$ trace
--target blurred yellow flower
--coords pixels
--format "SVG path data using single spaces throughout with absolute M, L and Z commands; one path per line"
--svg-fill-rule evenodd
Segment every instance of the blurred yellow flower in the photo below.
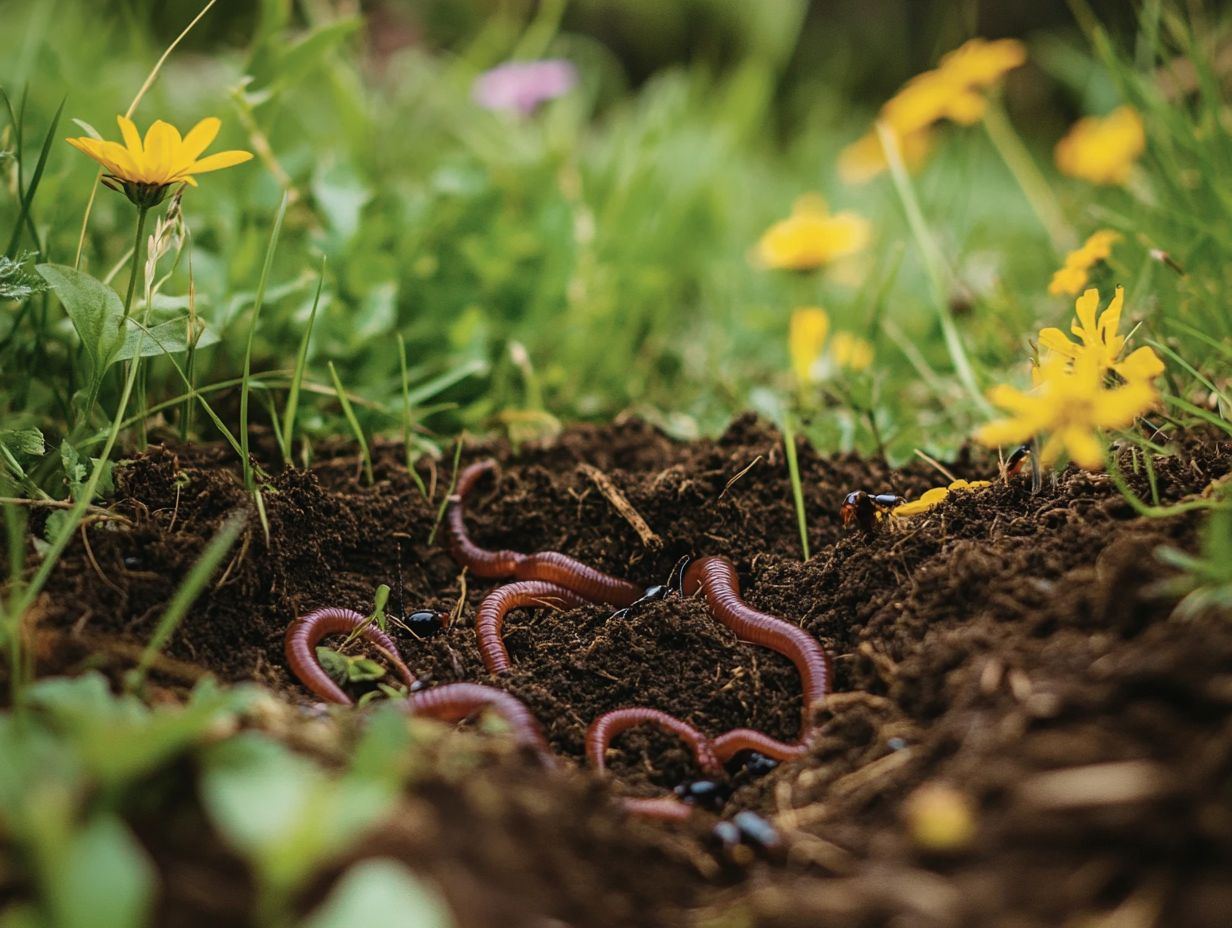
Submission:
M 1087 117 L 1080 119 L 1056 145 L 1055 158 L 1058 168 L 1067 175 L 1096 184 L 1125 184 L 1133 166 L 1145 149 L 1146 140 L 1142 120 L 1136 111 L 1128 106 L 1122 106 L 1105 117 Z
M 826 348 L 830 327 L 830 319 L 825 310 L 819 307 L 801 307 L 792 312 L 789 325 L 788 346 L 793 370 L 799 384 L 805 386 L 825 379 L 837 369 L 865 370 L 872 363 L 874 351 L 872 344 L 859 336 L 843 331 L 837 331 L 830 340 L 828 354 Z
M 1100 261 L 1110 256 L 1113 244 L 1121 239 L 1120 234 L 1110 230 L 1101 230 L 1092 234 L 1082 246 L 1068 254 L 1062 268 L 1055 272 L 1049 286 L 1049 294 L 1076 296 L 1088 281 L 1090 268 Z
M 991 486 L 991 481 L 984 480 L 970 481 L 959 479 L 952 482 L 946 487 L 937 487 L 926 491 L 916 500 L 908 502 L 894 508 L 891 514 L 897 517 L 911 517 L 925 512 L 935 507 L 948 498 L 951 492 L 961 490 L 973 490 Z
M 214 117 L 203 118 L 183 139 L 176 127 L 157 119 L 149 128 L 143 141 L 133 121 L 118 115 L 117 120 L 125 144 L 88 137 L 68 138 L 67 142 L 99 163 L 107 172 L 102 181 L 113 189 L 125 193 L 132 202 L 142 208 L 149 208 L 161 202 L 174 184 L 182 182 L 197 187 L 194 175 L 215 171 L 245 162 L 253 157 L 250 152 L 236 150 L 219 152 L 204 158 L 200 157 L 217 136 L 222 122 Z
M 813 270 L 864 248 L 870 239 L 870 223 L 852 212 L 830 214 L 824 200 L 819 195 L 806 195 L 797 199 L 789 217 L 774 224 L 763 234 L 756 248 L 757 260 L 767 267 L 800 271 Z
M 1151 381 L 1139 379 L 1109 388 L 1105 387 L 1104 372 L 1095 356 L 1085 352 L 1071 363 L 1066 356 L 1054 353 L 1042 359 L 1036 388 L 1027 393 L 1006 385 L 995 386 L 988 394 L 992 403 L 1010 412 L 1008 417 L 994 421 L 977 430 L 975 437 L 978 442 L 990 447 L 1022 444 L 1043 433 L 1050 434 L 1040 453 L 1041 463 L 1048 465 L 1065 453 L 1078 465 L 1090 470 L 1103 466 L 1105 449 L 1100 430 L 1126 427 L 1155 404 L 1157 396 Z
M 1164 365 L 1152 348 L 1144 346 L 1136 350 L 1123 360 L 1118 360 L 1126 342 L 1126 338 L 1118 334 L 1124 299 L 1124 287 L 1118 287 L 1107 309 L 1096 317 L 1099 301 L 1099 291 L 1093 288 L 1087 290 L 1075 303 L 1077 319 L 1071 323 L 1071 332 L 1080 339 L 1080 343 L 1072 342 L 1059 328 L 1051 327 L 1039 331 L 1039 343 L 1042 348 L 1072 361 L 1089 356 L 1101 372 L 1110 369 L 1127 381 L 1151 380 L 1164 372 Z
M 908 81 L 881 109 L 878 119 L 894 137 L 907 167 L 914 168 L 924 160 L 931 142 L 931 127 L 943 119 L 969 126 L 984 117 L 987 99 L 980 91 L 994 85 L 1005 73 L 1026 62 L 1026 51 L 1022 43 L 1012 39 L 992 41 L 974 38 L 943 57 L 937 68 L 920 74 Z M 889 167 L 880 139 L 875 130 L 845 148 L 840 155 L 838 165 L 840 177 L 847 183 L 863 183 Z
M 831 342 L 830 354 L 835 364 L 839 367 L 859 371 L 867 369 L 872 363 L 874 355 L 873 345 L 867 340 L 850 332 L 842 331 L 836 331 Z
M 803 385 L 811 382 L 813 365 L 821 356 L 829 331 L 830 323 L 828 314 L 821 307 L 805 307 L 794 310 L 789 323 L 789 350 L 793 370 L 799 383 Z

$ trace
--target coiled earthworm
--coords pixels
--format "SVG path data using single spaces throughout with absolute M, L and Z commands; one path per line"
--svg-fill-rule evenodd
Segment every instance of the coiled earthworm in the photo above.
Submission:
M 289 667 L 306 687 L 323 700 L 349 706 L 354 702 L 325 672 L 317 659 L 315 648 L 322 639 L 330 635 L 356 633 L 379 649 L 408 687 L 414 686 L 415 677 L 403 661 L 394 641 L 367 617 L 348 609 L 329 607 L 312 611 L 298 618 L 288 627 L 284 641 L 284 651 Z
M 689 746 L 699 767 L 708 774 L 717 775 L 722 773 L 722 768 L 707 737 L 687 722 L 659 710 L 646 707 L 635 707 L 612 710 L 596 718 L 588 728 L 585 738 L 585 748 L 588 761 L 600 774 L 606 770 L 606 752 L 613 737 L 640 724 L 652 723 L 676 735 Z
M 712 740 L 714 752 L 719 761 L 725 763 L 737 754 L 746 750 L 754 751 L 778 761 L 786 761 L 795 759 L 806 753 L 810 747 L 807 735 L 800 741 L 790 743 L 777 740 L 757 730 L 746 728 L 739 728 L 730 730 Z
M 730 560 L 721 556 L 707 556 L 694 561 L 685 572 L 683 587 L 686 595 L 692 595 L 701 589 L 714 616 L 741 639 L 776 651 L 791 659 L 800 674 L 804 697 L 803 730 L 809 729 L 812 706 L 830 693 L 832 678 L 829 656 L 817 641 L 797 626 L 748 606 L 741 597 L 738 574 Z
M 451 554 L 459 564 L 468 568 L 474 576 L 485 578 L 501 578 L 513 576 L 516 566 L 526 555 L 508 550 L 491 551 L 480 547 L 472 542 L 466 529 L 464 517 L 464 499 L 483 475 L 498 469 L 495 460 L 488 459 L 466 466 L 459 475 L 446 513 L 446 534 Z
M 587 600 L 570 590 L 552 583 L 540 581 L 520 581 L 498 587 L 484 598 L 476 611 L 475 628 L 481 655 L 488 672 L 494 674 L 506 674 L 512 669 L 510 659 L 502 638 L 502 628 L 506 614 L 514 609 L 530 606 L 572 609 L 587 604 Z
M 507 723 L 515 741 L 534 750 L 546 766 L 555 766 L 556 762 L 538 721 L 524 703 L 509 693 L 492 687 L 471 683 L 452 683 L 413 693 L 407 698 L 406 707 L 411 714 L 453 723 L 462 721 L 484 708 L 490 708 L 498 713 Z
M 676 735 L 691 747 L 696 764 L 707 774 L 716 775 L 721 774 L 722 768 L 707 737 L 687 722 L 661 711 L 646 707 L 634 707 L 609 711 L 598 717 L 589 726 L 585 738 L 585 746 L 588 762 L 598 773 L 606 771 L 606 752 L 612 739 L 619 733 L 641 724 L 652 723 Z M 623 797 L 620 804 L 627 812 L 644 817 L 672 821 L 684 821 L 691 815 L 693 807 L 673 797 L 642 798 L 638 797 Z
M 508 550 L 491 551 L 478 546 L 470 538 L 465 525 L 464 512 L 464 499 L 484 474 L 495 471 L 496 463 L 492 458 L 466 466 L 459 476 L 446 513 L 446 533 L 451 554 L 460 566 L 466 567 L 476 576 L 486 578 L 513 577 L 520 580 L 535 580 L 558 584 L 587 600 L 625 608 L 643 596 L 643 591 L 634 584 L 600 571 L 562 553 L 549 551 L 529 555 Z

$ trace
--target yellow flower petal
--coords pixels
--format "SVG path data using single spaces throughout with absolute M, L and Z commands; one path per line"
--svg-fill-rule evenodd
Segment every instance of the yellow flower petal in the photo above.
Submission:
M 1076 295 L 1085 285 L 1089 278 L 1087 270 L 1083 267 L 1071 266 L 1067 265 L 1054 273 L 1049 285 L 1048 292 L 1053 295 Z
M 1104 462 L 1104 446 L 1091 430 L 1077 426 L 1073 426 L 1062 430 L 1061 435 L 1061 440 L 1070 458 L 1080 466 L 1088 470 L 1094 470 L 1102 467 Z
M 1054 153 L 1058 168 L 1065 174 L 1096 184 L 1124 184 L 1129 178 L 1132 167 L 1145 149 L 1145 133 L 1141 118 L 1132 108 L 1125 106 L 1103 118 L 1089 117 L 1079 120 L 1057 144 Z
M 122 115 L 117 115 L 117 122 L 125 145 L 134 158 L 140 158 L 143 152 L 143 148 L 140 135 L 132 120 Z
M 1163 363 L 1151 347 L 1145 346 L 1137 349 L 1122 361 L 1114 365 L 1113 369 L 1127 381 L 1145 380 L 1149 381 L 1161 375 L 1165 368 Z
M 1059 328 L 1049 327 L 1039 331 L 1038 338 L 1039 347 L 1052 351 L 1069 358 L 1076 358 L 1081 348 L 1069 340 Z
M 214 154 L 193 163 L 189 168 L 187 173 L 197 174 L 211 172 L 246 162 L 252 159 L 252 153 L 240 150 L 231 150 Z
M 191 163 L 197 160 L 209 145 L 213 143 L 221 128 L 221 120 L 215 117 L 208 117 L 201 120 L 183 139 L 179 155 L 186 163 Z
M 1095 343 L 1097 339 L 1096 313 L 1099 302 L 1099 291 L 1093 287 L 1085 291 L 1075 304 L 1075 309 L 1078 320 L 1071 324 L 1071 331 L 1089 345 Z
M 1100 341 L 1111 348 L 1119 328 L 1124 300 L 1124 290 L 1123 286 L 1116 286 L 1115 294 L 1108 307 L 1099 317 L 1098 330 Z M 1119 353 L 1114 350 L 1113 354 Z
M 923 513 L 937 506 L 949 496 L 948 488 L 938 487 L 926 491 L 919 499 L 905 503 L 892 510 L 893 516 L 909 517 Z

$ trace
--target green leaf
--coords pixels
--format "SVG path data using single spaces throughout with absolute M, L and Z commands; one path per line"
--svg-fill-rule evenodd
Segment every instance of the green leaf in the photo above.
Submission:
M 144 335 L 138 327 L 129 327 L 124 342 L 112 358 L 112 363 L 132 359 L 137 353 L 140 342 L 140 357 L 185 353 L 190 347 L 189 317 L 183 316 L 148 328 Z M 199 349 L 219 342 L 219 335 L 198 317 L 196 321 L 198 329 L 195 347 Z
M 0 430 L 0 442 L 18 461 L 23 463 L 33 458 L 38 458 L 44 455 L 46 451 L 43 435 L 37 428 L 19 429 Z
M 114 354 L 122 344 L 121 323 L 124 314 L 123 305 L 117 293 L 111 288 L 84 272 L 63 265 L 41 264 L 35 268 L 57 294 L 80 338 L 91 367 L 91 377 L 98 378 L 114 360 Z
M 330 895 L 302 924 L 300 928 L 353 928 L 360 925 L 381 925 L 385 928 L 449 928 L 454 922 L 439 895 L 397 861 L 383 857 L 363 861 L 350 868 L 340 879 Z
M 146 854 L 118 817 L 106 814 L 96 816 L 70 837 L 65 853 L 45 875 L 49 882 L 48 899 L 54 922 L 60 928 L 137 928 L 146 924 L 156 880 L 154 869 Z

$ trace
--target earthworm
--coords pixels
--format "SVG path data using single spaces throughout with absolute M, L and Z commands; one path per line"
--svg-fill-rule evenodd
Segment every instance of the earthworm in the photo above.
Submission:
M 807 738 L 799 742 L 788 743 L 777 740 L 757 730 L 746 728 L 739 728 L 728 731 L 712 740 L 714 752 L 719 761 L 724 763 L 742 751 L 749 750 L 757 752 L 778 761 L 786 761 L 795 759 L 806 753 L 809 747 Z
M 485 578 L 500 578 L 513 576 L 517 565 L 526 555 L 508 550 L 491 551 L 480 547 L 472 542 L 466 528 L 464 518 L 464 499 L 483 475 L 489 472 L 495 472 L 497 465 L 494 459 L 489 459 L 466 466 L 459 475 L 446 513 L 446 534 L 451 554 L 459 564 L 468 568 L 474 576 Z
M 514 609 L 530 606 L 542 606 L 558 608 L 575 608 L 587 604 L 587 600 L 570 590 L 552 583 L 540 581 L 520 581 L 496 588 L 483 599 L 476 612 L 475 628 L 481 655 L 488 672 L 492 674 L 507 674 L 511 668 L 511 662 L 502 638 L 502 628 L 506 614 Z
M 424 716 L 447 722 L 460 722 L 484 708 L 492 708 L 507 722 L 514 740 L 519 744 L 532 748 L 546 765 L 555 767 L 556 761 L 538 722 L 525 704 L 509 693 L 492 687 L 471 683 L 453 683 L 413 693 L 407 699 L 406 708 L 413 715 Z
M 636 707 L 612 710 L 596 718 L 588 728 L 585 738 L 586 755 L 591 765 L 601 774 L 606 768 L 606 752 L 612 739 L 619 733 L 641 724 L 652 723 L 676 735 L 690 746 L 698 766 L 708 774 L 721 775 L 722 769 L 708 738 L 690 724 L 659 710 L 646 707 Z
M 741 639 L 776 651 L 791 659 L 800 674 L 803 692 L 804 729 L 809 728 L 811 707 L 830 692 L 832 682 L 829 656 L 816 640 L 801 629 L 783 620 L 751 608 L 741 598 L 738 574 L 730 560 L 721 556 L 707 556 L 694 561 L 685 572 L 683 587 L 686 595 L 693 595 L 701 588 L 714 616 Z
M 559 552 L 547 551 L 529 555 L 509 550 L 492 551 L 479 547 L 469 537 L 464 520 L 464 500 L 482 475 L 496 470 L 496 461 L 488 459 L 467 466 L 459 475 L 446 515 L 446 534 L 450 551 L 455 560 L 477 577 L 544 581 L 562 586 L 591 602 L 600 602 L 622 608 L 630 605 L 642 596 L 643 591 L 634 584 L 602 572 Z
M 354 702 L 329 676 L 320 665 L 315 652 L 316 645 L 324 638 L 331 635 L 356 633 L 378 648 L 394 667 L 404 683 L 410 688 L 415 684 L 415 678 L 400 656 L 397 646 L 391 638 L 364 615 L 349 609 L 327 607 L 310 612 L 298 618 L 288 627 L 284 642 L 284 651 L 289 667 L 306 687 L 326 701 L 350 706 Z

